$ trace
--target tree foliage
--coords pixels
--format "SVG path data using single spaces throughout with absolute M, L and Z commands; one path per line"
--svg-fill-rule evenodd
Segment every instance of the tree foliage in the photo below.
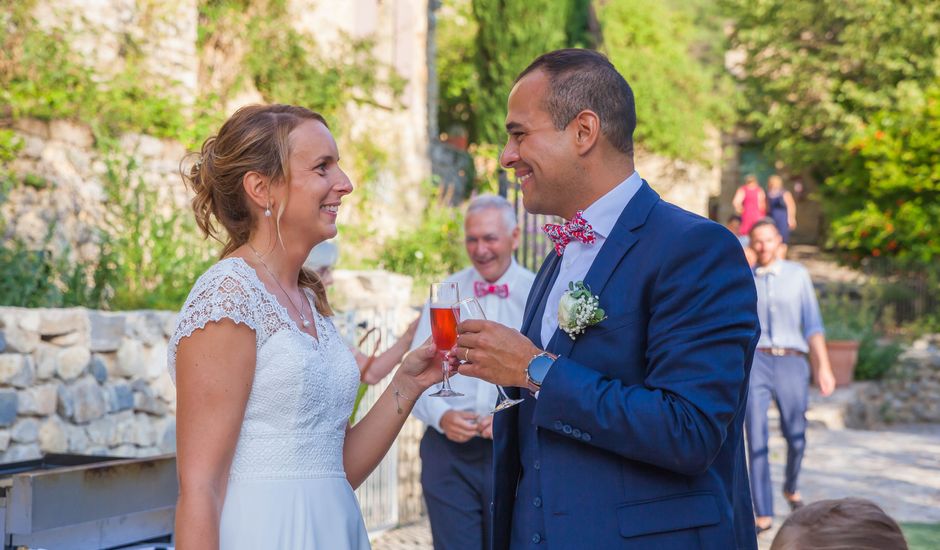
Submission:
M 532 2 L 489 0 L 450 1 L 439 13 L 437 63 L 440 86 L 440 128 L 447 133 L 456 126 L 467 129 L 471 142 L 481 145 L 501 144 L 505 139 L 504 123 L 506 99 L 516 75 L 539 54 L 561 47 L 595 47 L 605 52 L 635 89 L 639 119 L 637 139 L 646 149 L 675 158 L 697 160 L 701 157 L 707 126 L 726 126 L 733 117 L 733 91 L 728 80 L 720 75 L 723 58 L 723 37 L 717 10 L 707 1 L 652 3 L 635 0 Z
M 569 42 L 567 38 L 568 19 L 571 15 L 572 0 L 531 0 L 523 1 L 487 0 L 472 0 L 472 12 L 477 24 L 475 68 L 478 86 L 472 99 L 474 115 L 471 131 L 471 140 L 478 143 L 502 143 L 505 139 L 505 124 L 506 101 L 514 79 L 532 60 L 542 53 L 567 46 Z
M 895 106 L 871 114 L 867 125 L 856 132 L 846 145 L 845 157 L 840 161 L 838 172 L 827 179 L 825 187 L 828 211 L 832 217 L 830 243 L 854 261 L 869 256 L 891 256 L 906 264 L 925 265 L 940 259 L 940 145 L 940 82 L 920 94 L 914 89 Z
M 732 45 L 746 53 L 739 78 L 747 101 L 745 117 L 775 156 L 792 166 L 817 168 L 825 173 L 825 166 L 842 157 L 844 147 L 874 113 L 894 106 L 910 86 L 921 87 L 937 79 L 940 38 L 940 4 L 932 0 L 911 0 L 903 2 L 887 0 L 724 0 L 734 21 Z
M 708 32 L 716 23 L 703 18 L 693 19 L 703 13 L 704 6 L 693 4 L 650 3 L 643 0 L 612 0 L 600 4 L 598 14 L 603 35 L 603 50 L 632 87 L 635 95 L 638 124 L 635 139 L 636 143 L 645 149 L 674 158 L 702 160 L 708 128 L 726 126 L 733 118 L 733 94 L 730 81 L 722 76 L 720 61 L 712 55 L 716 35 Z M 710 55 L 696 55 L 697 50 Z
M 462 268 L 466 263 L 466 253 L 463 240 L 463 208 L 451 206 L 451 199 L 440 191 L 427 186 L 426 192 L 433 196 L 429 208 L 424 210 L 420 219 L 416 220 L 415 226 L 399 233 L 387 243 L 374 266 L 395 272 L 412 276 L 415 280 L 414 287 L 422 292 L 430 283 L 444 278 Z
M 895 255 L 904 260 L 929 260 L 938 250 L 934 235 L 940 222 L 938 202 L 938 128 L 937 87 L 940 80 L 940 4 L 932 0 L 888 1 L 884 0 L 725 0 L 724 4 L 736 21 L 731 43 L 746 55 L 738 75 L 746 99 L 744 117 L 770 154 L 795 171 L 806 171 L 825 183 L 822 195 L 831 226 L 830 243 L 858 261 L 866 255 Z

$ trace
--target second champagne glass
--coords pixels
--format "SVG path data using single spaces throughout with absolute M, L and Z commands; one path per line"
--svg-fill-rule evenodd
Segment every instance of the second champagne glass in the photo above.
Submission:
M 471 297 L 454 304 L 453 309 L 455 316 L 458 323 L 465 320 L 476 319 L 485 320 L 486 318 L 483 310 L 479 303 L 476 299 Z M 506 409 L 522 402 L 522 399 L 513 399 L 509 398 L 501 386 L 496 385 L 499 394 L 497 403 L 495 407 L 490 413 L 492 414 Z
M 432 283 L 430 290 L 430 316 L 432 337 L 436 347 L 439 351 L 444 352 L 442 367 L 443 377 L 442 386 L 439 391 L 429 395 L 429 397 L 455 397 L 465 395 L 455 391 L 450 387 L 449 376 L 450 367 L 448 357 L 450 350 L 455 346 L 457 335 L 456 330 L 457 320 L 452 306 L 459 300 L 457 283 Z

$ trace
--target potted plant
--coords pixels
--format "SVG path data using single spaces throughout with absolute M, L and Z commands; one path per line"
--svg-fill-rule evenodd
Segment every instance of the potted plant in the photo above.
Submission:
M 859 346 L 863 336 L 870 327 L 866 327 L 867 309 L 860 297 L 853 297 L 850 293 L 837 291 L 825 294 L 819 302 L 825 328 L 827 349 L 837 388 L 850 385 L 854 379 L 854 373 L 858 359 Z
M 854 379 L 854 374 L 858 359 L 858 355 L 860 343 L 860 339 L 831 339 L 827 337 L 826 344 L 828 355 L 835 379 L 836 387 L 841 387 L 850 385 Z

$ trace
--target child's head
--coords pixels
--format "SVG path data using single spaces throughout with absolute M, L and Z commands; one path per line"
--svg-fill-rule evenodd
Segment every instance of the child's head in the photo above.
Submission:
M 908 547 L 898 524 L 879 507 L 869 500 L 858 498 L 842 498 L 844 499 L 821 500 L 800 508 L 791 514 L 780 528 L 772 543 L 771 550 L 907 550 Z

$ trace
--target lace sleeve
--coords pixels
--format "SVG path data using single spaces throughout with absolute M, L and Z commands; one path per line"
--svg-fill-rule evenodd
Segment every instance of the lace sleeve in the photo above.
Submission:
M 249 284 L 235 272 L 228 270 L 214 270 L 218 264 L 203 275 L 195 284 L 179 315 L 174 333 L 168 344 L 168 367 L 171 377 L 175 383 L 175 366 L 176 352 L 180 341 L 211 322 L 217 322 L 224 318 L 246 325 L 257 333 L 259 329 L 255 314 L 254 295 Z

